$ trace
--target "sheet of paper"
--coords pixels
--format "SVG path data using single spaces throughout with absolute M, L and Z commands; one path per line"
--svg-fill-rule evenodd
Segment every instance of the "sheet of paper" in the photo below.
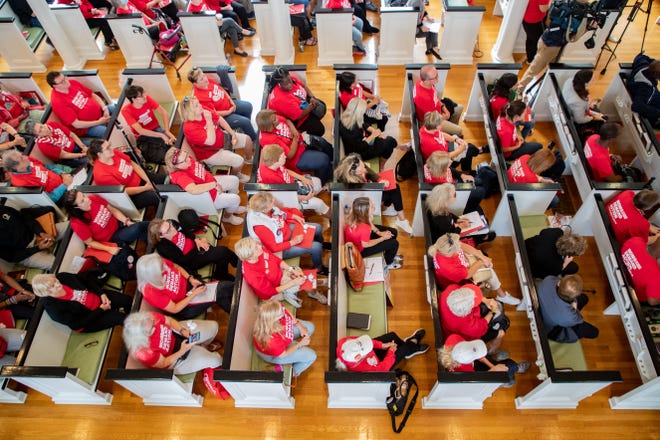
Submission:
M 194 297 L 190 304 L 197 304 L 215 302 L 216 298 L 216 291 L 218 283 L 216 280 L 216 282 L 206 283 L 206 290 L 204 293 Z
M 365 272 L 364 283 L 377 282 L 384 281 L 384 277 L 383 258 L 380 256 L 376 256 L 363 259 L 365 266 Z

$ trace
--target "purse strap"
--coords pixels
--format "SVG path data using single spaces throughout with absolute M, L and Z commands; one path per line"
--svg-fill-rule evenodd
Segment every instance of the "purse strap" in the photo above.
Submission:
M 414 386 L 415 390 L 414 394 L 411 399 L 404 416 L 401 422 L 397 428 L 396 423 L 396 418 L 393 412 L 388 409 L 390 414 L 392 426 L 393 431 L 398 434 L 402 431 L 404 427 L 416 404 L 417 399 L 419 390 L 416 382 L 414 378 L 408 373 L 406 373 L 408 377 L 410 385 L 408 386 Z

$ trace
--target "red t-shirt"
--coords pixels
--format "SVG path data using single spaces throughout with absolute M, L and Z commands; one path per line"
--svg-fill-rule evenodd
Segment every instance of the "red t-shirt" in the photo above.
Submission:
M 452 348 L 461 342 L 465 342 L 465 339 L 460 336 L 456 334 L 451 334 L 445 341 L 445 346 Z M 457 372 L 474 372 L 474 363 L 468 364 L 460 364 L 450 371 Z
M 65 291 L 65 295 L 61 296 L 56 299 L 78 302 L 90 310 L 96 310 L 100 306 L 101 302 L 100 297 L 96 295 L 85 290 L 77 290 L 73 289 L 68 286 L 62 285 L 63 290 Z
M 490 98 L 490 107 L 494 118 L 499 118 L 502 109 L 509 103 L 508 98 L 495 95 Z
M 186 255 L 195 247 L 195 243 L 192 239 L 188 238 L 181 232 L 177 231 L 170 241 L 185 255 Z
M 191 2 L 188 2 L 187 9 L 187 11 L 193 13 L 209 11 L 215 12 L 211 7 L 206 4 L 204 0 L 200 0 L 202 1 L 197 5 L 195 5 Z
M 98 160 L 94 162 L 93 171 L 93 177 L 95 185 L 123 185 L 129 188 L 140 186 L 141 179 L 134 170 L 131 159 L 124 153 L 118 150 L 113 150 L 113 164 L 107 165 Z
M 549 4 L 551 2 L 548 0 L 529 0 L 525 13 L 523 17 L 523 21 L 529 23 L 538 23 L 544 20 L 546 13 L 539 10 L 539 6 L 544 6 Z
M 49 121 L 45 124 L 52 129 L 52 135 L 48 136 L 43 136 L 36 138 L 36 145 L 44 155 L 54 162 L 59 162 L 61 151 L 68 152 L 74 152 L 75 144 L 73 140 L 70 136 L 70 131 L 66 126 L 54 121 Z
M 437 94 L 435 87 L 427 88 L 422 85 L 422 81 L 421 79 L 415 84 L 414 91 L 414 100 L 416 116 L 419 121 L 424 121 L 424 117 L 428 112 L 437 111 L 442 114 L 442 108 L 443 106 L 441 101 Z
M 71 217 L 71 225 L 72 229 L 78 236 L 81 240 L 85 241 L 91 238 L 96 241 L 103 242 L 110 242 L 113 235 L 119 228 L 118 221 L 107 208 L 108 202 L 100 196 L 90 195 L 89 198 L 91 203 L 90 210 L 84 214 L 86 222 L 76 217 Z
M 283 116 L 295 122 L 296 126 L 299 126 L 307 119 L 308 115 L 301 119 L 303 109 L 300 108 L 300 104 L 307 101 L 307 93 L 301 82 L 292 74 L 290 74 L 293 85 L 291 90 L 285 92 L 278 84 L 274 87 L 268 98 L 267 104 L 267 108 L 273 110 L 279 115 Z
M 346 225 L 344 233 L 346 242 L 351 242 L 357 247 L 360 252 L 362 252 L 364 248 L 362 243 L 370 241 L 371 229 L 370 225 L 366 223 L 358 223 L 353 227 Z
M 516 145 L 518 141 L 517 132 L 514 124 L 509 121 L 503 117 L 498 117 L 496 121 L 496 126 L 499 140 L 502 148 L 506 148 L 511 147 Z M 512 150 L 508 152 L 503 152 L 505 158 L 510 156 L 512 154 Z
M 218 118 L 217 114 L 212 110 L 212 118 L 215 128 L 216 139 L 213 145 L 206 145 L 205 143 L 207 138 L 206 125 L 206 120 L 203 118 L 199 120 L 185 121 L 183 125 L 184 127 L 184 134 L 197 159 L 198 160 L 202 161 L 212 156 L 224 146 L 224 133 L 222 129 L 217 126 Z
M 23 173 L 10 173 L 12 186 L 19 187 L 44 187 L 45 192 L 49 193 L 59 186 L 63 184 L 61 176 L 54 172 L 47 169 L 46 166 L 35 158 L 30 157 L 30 165 L 27 172 Z
M 230 109 L 232 106 L 232 101 L 230 96 L 223 87 L 216 82 L 209 78 L 208 80 L 209 84 L 206 90 L 195 87 L 193 89 L 194 96 L 197 97 L 200 103 L 203 107 L 215 110 L 216 111 L 224 111 Z
M 605 180 L 606 177 L 611 176 L 614 172 L 611 164 L 609 150 L 598 143 L 601 135 L 595 134 L 587 139 L 584 149 L 584 154 L 591 169 L 593 180 L 597 182 L 601 182 Z
M 270 217 L 275 219 L 277 223 L 277 230 L 282 232 L 282 239 L 279 243 L 272 231 L 266 226 L 258 224 L 253 227 L 254 231 L 262 245 L 271 252 L 278 252 L 291 248 L 289 241 L 292 236 L 289 224 L 298 223 L 292 218 L 294 214 L 303 217 L 303 215 L 297 208 L 279 208 L 284 215 L 270 215 Z
M 260 131 L 259 138 L 260 146 L 274 144 L 281 146 L 284 151 L 285 155 L 288 155 L 292 142 L 292 133 L 288 126 L 284 117 L 277 115 L 278 121 L 273 131 L 271 132 Z M 288 167 L 296 172 L 300 172 L 297 167 L 298 160 L 305 150 L 305 145 L 301 136 L 299 138 L 298 148 L 295 155 L 291 158 L 287 158 L 286 165 Z
M 340 93 L 340 101 L 342 105 L 342 108 L 346 108 L 349 102 L 354 98 L 359 98 L 364 99 L 364 91 L 363 87 L 359 84 L 358 84 L 349 92 L 342 90 Z
M 356 362 L 349 362 L 341 357 L 343 344 L 348 340 L 357 338 L 359 336 L 349 336 L 338 341 L 336 352 L 337 358 L 341 360 L 346 366 L 349 371 L 363 372 L 384 371 L 389 371 L 393 366 L 396 360 L 395 350 L 388 349 L 383 360 L 381 361 L 373 350 Z M 383 343 L 377 339 L 372 339 L 373 349 L 383 349 L 382 347 Z
M 171 173 L 170 174 L 170 179 L 172 183 L 178 185 L 185 190 L 190 184 L 202 184 L 216 181 L 212 175 L 207 171 L 203 164 L 196 161 L 191 157 L 191 163 L 190 167 L 184 170 L 177 170 Z M 212 200 L 215 200 L 218 193 L 215 187 L 209 191 Z
M 139 133 L 132 126 L 137 123 L 143 128 L 149 130 L 154 130 L 159 127 L 159 123 L 154 112 L 160 105 L 159 103 L 149 96 L 145 95 L 146 99 L 146 103 L 139 109 L 129 102 L 121 109 L 121 112 L 136 137 L 139 137 Z
M 283 354 L 286 349 L 292 342 L 294 338 L 294 322 L 293 318 L 283 305 L 284 316 L 280 320 L 280 324 L 284 327 L 281 331 L 272 335 L 266 347 L 264 348 L 259 345 L 255 339 L 253 339 L 254 345 L 256 350 L 264 354 L 277 357 Z
M 660 299 L 660 266 L 657 261 L 647 252 L 647 241 L 639 237 L 632 237 L 626 241 L 622 247 L 622 259 L 631 277 L 636 294 L 639 301 L 648 301 L 649 298 Z
M 433 260 L 434 267 L 436 278 L 441 286 L 446 286 L 452 284 L 461 284 L 468 276 L 469 263 L 467 258 L 461 248 L 455 255 L 449 257 L 444 256 L 439 253 L 436 254 Z
M 523 155 L 514 161 L 509 168 L 507 172 L 509 181 L 512 183 L 520 183 L 524 184 L 529 183 L 538 183 L 539 181 L 537 176 L 531 169 L 527 164 L 528 161 L 531 156 L 529 155 Z
M 267 249 L 263 248 L 263 252 L 259 257 L 257 263 L 251 263 L 247 261 L 242 261 L 242 273 L 244 278 L 253 290 L 256 295 L 262 300 L 267 300 L 278 293 L 276 288 L 280 286 L 283 274 L 280 266 L 282 261 L 279 257 L 269 252 Z
M 22 102 L 21 98 L 17 97 L 12 94 L 2 90 L 0 90 L 0 123 L 3 122 L 9 123 L 9 121 L 19 118 L 23 119 L 28 116 L 27 112 L 22 106 Z M 16 129 L 18 127 L 18 123 L 12 124 Z
M 287 169 L 282 166 L 275 170 L 268 167 L 263 163 L 258 167 L 257 178 L 257 183 L 278 184 L 289 184 L 294 182 L 294 180 L 288 172 Z
M 174 332 L 170 326 L 166 324 L 166 319 L 164 315 L 156 312 L 151 312 L 154 319 L 153 331 L 149 337 L 149 346 L 139 348 L 133 355 L 136 359 L 148 367 L 153 367 L 159 360 L 161 355 L 168 356 L 173 353 L 175 344 Z
M 165 264 L 168 269 L 163 273 L 164 281 L 164 287 L 159 289 L 150 284 L 146 284 L 143 289 L 143 297 L 150 305 L 158 309 L 164 309 L 172 300 L 175 304 L 186 298 L 187 288 L 187 281 L 179 271 L 175 268 L 173 263 L 168 260 L 163 258 Z
M 639 237 L 647 241 L 650 228 L 650 223 L 644 216 L 634 205 L 633 200 L 635 193 L 631 190 L 626 190 L 618 195 L 606 205 L 606 210 L 610 219 L 617 241 L 622 244 L 631 237 Z
M 454 284 L 449 286 L 441 293 L 439 302 L 441 318 L 441 325 L 445 334 L 455 333 L 468 340 L 480 339 L 488 330 L 488 321 L 480 316 L 480 309 L 479 304 L 482 300 L 483 296 L 481 291 L 476 285 L 468 284 L 461 286 Z M 449 308 L 447 304 L 447 298 L 452 291 L 461 288 L 471 288 L 476 294 L 474 306 L 470 313 L 464 317 L 456 316 Z
M 440 177 L 436 177 L 432 175 L 426 163 L 423 168 L 425 181 L 428 183 L 436 184 L 445 183 L 454 183 L 453 174 L 452 176 L 451 168 L 448 166 L 445 175 Z
M 99 103 L 93 98 L 93 91 L 74 79 L 70 79 L 69 93 L 65 94 L 53 89 L 51 95 L 51 104 L 53 111 L 58 118 L 78 134 L 83 136 L 87 131 L 87 129 L 75 129 L 71 126 L 75 120 L 86 121 L 93 121 L 99 119 L 103 114 L 103 109 Z
M 420 149 L 425 162 L 431 154 L 436 151 L 448 152 L 449 148 L 448 142 L 445 139 L 441 130 L 434 132 L 430 132 L 424 127 L 419 128 L 420 145 Z

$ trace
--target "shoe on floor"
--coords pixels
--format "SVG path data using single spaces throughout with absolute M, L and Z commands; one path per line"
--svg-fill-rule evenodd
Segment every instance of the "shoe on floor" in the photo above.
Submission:
M 509 358 L 510 354 L 507 350 L 501 350 L 496 353 L 491 355 L 496 361 L 503 361 Z
M 366 51 L 354 45 L 352 51 L 353 55 L 366 55 Z
M 492 241 L 497 237 L 497 234 L 493 231 L 492 231 L 488 233 L 485 239 L 484 239 L 482 243 L 484 243 Z
M 302 305 L 302 300 L 295 295 L 297 294 L 291 293 L 289 294 L 285 294 L 283 299 L 290 304 L 295 308 L 300 308 Z
M 322 244 L 322 248 L 325 250 L 332 250 L 332 244 L 333 243 L 324 241 Z
M 307 292 L 307 296 L 311 298 L 315 299 L 321 304 L 326 305 L 328 304 L 328 300 L 326 296 L 318 291 L 314 290 L 315 291 L 311 291 Z
M 234 212 L 234 214 L 243 214 L 247 212 L 247 208 L 243 206 L 238 206 Z
M 405 355 L 405 359 L 409 359 L 415 356 L 423 354 L 429 350 L 430 346 L 427 344 L 420 344 L 418 350 L 406 356 Z
M 505 295 L 503 297 L 499 296 L 498 295 L 495 299 L 503 304 L 514 305 L 514 306 L 520 304 L 521 300 L 517 298 L 510 295 L 510 293 L 505 291 Z
M 404 260 L 404 256 L 400 254 L 396 254 L 398 255 L 395 255 L 393 262 L 401 263 L 402 264 Z
M 250 158 L 244 158 L 244 164 L 251 165 L 253 164 L 254 157 Z
M 420 328 L 421 329 L 418 329 L 412 334 L 403 341 L 407 342 L 413 339 L 415 340 L 417 344 L 419 344 L 423 338 L 425 336 L 426 332 L 424 329 Z
M 501 387 L 504 388 L 511 388 L 515 383 L 515 381 L 511 381 L 506 383 L 501 384 Z
M 386 266 L 386 269 L 391 270 L 396 270 L 401 268 L 402 266 L 400 263 L 394 262 Z
M 413 231 L 413 230 L 408 220 L 398 220 L 398 218 L 395 222 L 395 225 L 409 234 L 412 235 Z
M 223 217 L 222 222 L 227 223 L 234 225 L 239 225 L 243 223 L 244 221 L 243 219 L 232 214 L 228 217 Z
M 250 176 L 247 175 L 239 172 L 236 176 L 238 177 L 240 183 L 245 183 L 250 181 Z
M 383 211 L 381 211 L 381 215 L 384 216 L 396 216 L 397 214 L 397 212 L 393 206 L 394 205 L 390 205 Z
M 328 276 L 329 274 L 329 269 L 327 266 L 323 265 L 319 268 L 317 268 L 317 276 Z
M 522 374 L 528 371 L 531 365 L 530 362 L 526 361 L 522 361 L 518 363 L 518 369 L 517 373 Z

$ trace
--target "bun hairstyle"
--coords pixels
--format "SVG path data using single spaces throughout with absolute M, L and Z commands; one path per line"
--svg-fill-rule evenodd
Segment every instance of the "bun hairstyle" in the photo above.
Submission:
M 509 103 L 502 108 L 500 115 L 508 118 L 512 119 L 516 116 L 521 116 L 524 112 L 527 107 L 523 101 L 519 100 L 516 100 Z

